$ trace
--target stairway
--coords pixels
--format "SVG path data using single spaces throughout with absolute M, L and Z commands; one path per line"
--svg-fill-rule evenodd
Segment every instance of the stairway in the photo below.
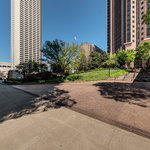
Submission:
M 129 72 L 124 76 L 123 81 L 134 81 L 135 80 L 139 73 L 140 72 Z
M 121 82 L 119 81 L 123 82 L 121 81 L 133 82 L 137 77 L 139 73 L 139 69 L 138 71 L 129 72 L 126 74 L 122 76 L 118 76 L 114 78 L 109 79 L 109 80 L 114 81 Z

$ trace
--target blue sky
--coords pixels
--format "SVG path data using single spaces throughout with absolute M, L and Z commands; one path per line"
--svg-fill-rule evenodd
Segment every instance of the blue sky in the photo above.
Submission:
M 91 44 L 95 44 L 101 48 L 105 50 L 106 50 L 106 0 L 42 0 L 42 39 L 43 43 L 47 40 L 53 40 L 57 38 L 65 41 L 72 42 L 73 40 L 73 36 L 77 37 L 78 42 L 90 42 Z M 10 61 L 10 0 L 5 0 L 0 2 L 0 21 L 1 19 L 0 26 L 0 61 Z

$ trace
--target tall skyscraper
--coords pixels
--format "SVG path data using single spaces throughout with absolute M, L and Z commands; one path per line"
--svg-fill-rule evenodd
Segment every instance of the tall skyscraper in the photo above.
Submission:
M 32 60 L 36 62 L 40 62 L 41 56 L 41 0 L 11 0 L 11 59 L 12 67 L 14 67 L 22 63 L 27 62 L 30 60 Z
M 150 24 L 146 25 L 142 23 L 142 18 L 143 14 L 145 14 L 148 7 L 148 0 L 107 0 L 107 51 L 111 54 L 115 53 L 118 49 L 135 49 L 137 45 L 143 41 L 148 40 L 150 40 Z

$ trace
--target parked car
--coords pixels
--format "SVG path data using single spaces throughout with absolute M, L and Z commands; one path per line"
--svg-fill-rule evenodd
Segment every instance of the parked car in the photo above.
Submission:
M 3 79 L 1 77 L 0 79 L 0 84 L 4 83 L 3 82 Z

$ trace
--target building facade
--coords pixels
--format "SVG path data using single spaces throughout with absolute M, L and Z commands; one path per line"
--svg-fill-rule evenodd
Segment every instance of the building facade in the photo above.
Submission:
M 91 44 L 87 42 L 83 43 L 81 47 L 84 51 L 85 52 L 85 56 L 88 58 L 90 55 L 90 53 L 95 51 L 96 52 L 103 53 L 104 51 L 100 49 L 100 48 L 93 44 Z
M 36 62 L 40 62 L 41 56 L 41 0 L 11 0 L 11 60 L 12 66 L 13 68 L 18 65 L 22 63 L 27 62 L 30 60 L 32 60 Z
M 0 62 L 0 74 L 2 74 L 2 76 L 6 78 L 9 70 L 11 70 L 11 63 L 7 62 Z
M 150 24 L 146 25 L 142 23 L 142 17 L 146 12 L 148 7 L 148 0 L 107 0 L 107 49 L 108 53 L 112 54 L 116 52 L 119 49 L 135 49 L 139 43 L 146 40 L 150 40 Z

